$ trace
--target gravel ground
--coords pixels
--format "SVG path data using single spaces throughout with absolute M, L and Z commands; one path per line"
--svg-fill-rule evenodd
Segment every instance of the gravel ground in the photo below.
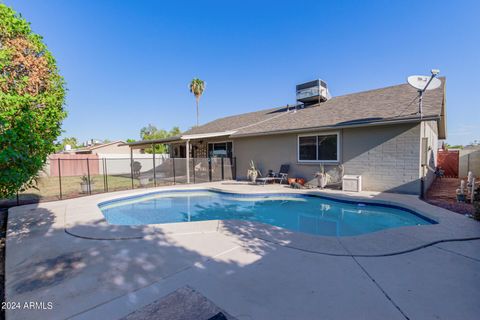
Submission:
M 461 179 L 455 178 L 443 178 L 441 179 L 437 179 L 435 180 L 427 193 L 426 202 L 439 207 L 462 214 L 473 214 L 474 210 L 473 205 L 470 203 L 457 202 L 456 197 L 456 189 L 459 187 Z

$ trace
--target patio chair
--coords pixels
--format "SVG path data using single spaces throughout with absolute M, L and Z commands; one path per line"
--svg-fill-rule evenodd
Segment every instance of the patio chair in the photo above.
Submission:
M 262 175 L 261 171 L 257 169 L 258 175 L 258 176 L 255 180 L 256 183 L 259 184 L 265 185 L 267 182 L 274 181 L 274 176 L 270 174 L 270 172 L 265 176 Z
M 288 164 L 284 164 L 283 166 L 282 164 L 278 173 L 273 173 L 273 175 L 274 181 L 278 181 L 279 183 L 280 184 L 284 182 L 284 181 L 287 182 L 288 174 L 290 166 Z
M 441 179 L 442 178 L 444 177 L 444 170 L 439 167 L 436 167 L 435 170 L 435 175 L 436 177 Z
M 269 169 L 269 173 L 265 177 L 257 178 L 256 181 L 257 183 L 261 183 L 264 185 L 268 182 L 272 181 L 274 182 L 278 181 L 280 184 L 285 181 L 287 181 L 289 169 L 289 165 L 284 164 L 286 165 L 281 165 L 280 169 L 278 173 L 276 173 Z
M 132 168 L 132 171 L 133 175 L 135 178 L 139 178 L 140 176 L 142 166 L 140 162 L 136 161 L 135 161 L 131 164 Z

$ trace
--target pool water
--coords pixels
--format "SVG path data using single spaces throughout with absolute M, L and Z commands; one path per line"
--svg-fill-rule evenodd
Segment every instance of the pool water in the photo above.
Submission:
M 312 195 L 272 194 L 251 195 L 223 193 L 210 191 L 166 191 L 120 199 L 101 203 L 99 207 L 109 224 L 118 225 L 140 225 L 212 220 L 224 220 L 233 219 L 265 223 L 294 231 L 317 235 L 332 236 L 349 236 L 358 235 L 395 227 L 432 224 L 436 222 L 404 208 L 377 204 L 367 204 L 348 201 L 341 201 Z

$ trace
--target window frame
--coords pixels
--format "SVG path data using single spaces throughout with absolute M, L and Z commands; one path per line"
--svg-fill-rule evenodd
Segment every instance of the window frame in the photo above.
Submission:
M 341 145 L 340 132 L 338 131 L 334 131 L 330 132 L 323 132 L 304 134 L 297 135 L 297 162 L 300 163 L 339 163 L 340 161 L 340 143 Z M 326 136 L 328 135 L 336 135 L 337 139 L 337 158 L 334 160 L 318 160 L 318 136 Z M 316 160 L 301 160 L 300 157 L 300 138 L 303 137 L 315 137 L 316 139 Z

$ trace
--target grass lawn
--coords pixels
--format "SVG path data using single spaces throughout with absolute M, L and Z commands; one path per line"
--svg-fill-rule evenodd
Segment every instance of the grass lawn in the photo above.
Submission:
M 33 200 L 37 199 L 45 201 L 60 199 L 60 190 L 59 177 L 42 177 L 38 179 L 37 186 L 38 190 L 34 188 L 29 189 L 19 194 L 20 200 Z M 132 182 L 130 176 L 107 175 L 107 185 L 105 186 L 103 175 L 92 175 L 94 185 L 92 188 L 92 193 L 102 193 L 107 191 L 106 187 L 108 187 L 108 191 L 112 191 L 123 190 L 132 188 Z M 67 198 L 88 195 L 82 192 L 80 184 L 81 180 L 79 176 L 66 176 L 61 178 L 62 194 L 62 198 Z M 138 179 L 133 179 L 134 188 L 140 188 L 140 184 Z M 152 180 L 149 184 L 141 187 L 150 187 L 154 186 Z

